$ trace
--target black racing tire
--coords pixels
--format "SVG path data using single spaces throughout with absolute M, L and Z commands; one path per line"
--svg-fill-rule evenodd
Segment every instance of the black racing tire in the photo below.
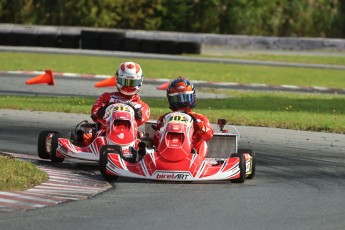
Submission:
M 50 159 L 50 154 L 51 153 L 47 152 L 46 144 L 47 138 L 50 133 L 57 134 L 59 133 L 55 131 L 44 130 L 46 131 L 42 131 L 39 133 L 37 149 L 38 155 L 41 159 Z
M 12 30 L 11 33 L 8 34 L 7 41 L 8 45 L 15 46 L 36 46 L 38 45 L 37 40 L 37 36 L 36 32 L 33 28 L 29 27 L 22 27 L 24 28 L 20 28 Z
M 251 172 L 252 170 L 251 174 L 248 175 L 246 179 L 253 179 L 255 175 L 256 171 L 256 155 L 254 151 L 250 149 L 239 149 L 238 152 L 244 154 L 242 153 L 247 153 L 252 157 L 251 166 Z
M 0 30 L 0 45 L 8 45 L 8 39 L 10 32 L 11 34 L 12 29 L 11 27 L 1 27 Z
M 83 49 L 96 50 L 100 48 L 100 41 L 101 33 L 100 31 L 92 30 L 82 30 L 81 33 L 81 49 Z
M 153 40 L 143 39 L 141 44 L 142 48 L 141 52 L 148 53 L 159 53 L 159 40 Z
M 38 34 L 38 46 L 41 47 L 59 47 L 58 38 L 58 34 L 56 33 L 42 33 Z
M 106 168 L 108 160 L 108 155 L 109 151 L 107 150 L 106 146 L 103 146 L 100 151 L 100 158 L 99 162 L 100 166 L 100 171 L 104 179 L 108 181 L 116 181 L 118 178 L 118 176 L 110 175 L 106 173 Z
M 58 149 L 58 140 L 59 138 L 63 138 L 64 137 L 60 134 L 55 134 L 52 136 L 51 149 L 50 158 L 52 162 L 56 163 L 60 163 L 64 161 L 64 158 L 61 158 L 57 157 L 56 152 L 57 147 Z
M 159 43 L 159 53 L 162 54 L 178 54 L 177 42 L 169 40 L 161 40 Z
M 121 48 L 122 42 L 125 37 L 125 33 L 121 32 L 112 32 L 104 31 L 100 33 L 100 41 L 99 48 L 102 50 L 120 50 Z
M 191 54 L 200 54 L 201 52 L 201 44 L 198 42 L 191 42 L 185 41 L 187 42 L 180 42 L 178 43 L 178 47 L 179 53 L 184 54 L 182 53 Z
M 122 51 L 137 52 L 141 52 L 142 50 L 142 40 L 137 38 L 124 38 L 122 42 Z
M 244 155 L 239 153 L 234 153 L 236 154 L 232 154 L 231 157 L 238 157 L 240 160 L 239 164 L 240 172 L 240 177 L 235 179 L 230 179 L 231 183 L 244 183 L 246 178 L 246 164 Z
M 58 47 L 63 48 L 67 48 L 78 49 L 80 48 L 81 38 L 80 34 L 68 33 L 60 33 L 62 34 L 58 35 Z

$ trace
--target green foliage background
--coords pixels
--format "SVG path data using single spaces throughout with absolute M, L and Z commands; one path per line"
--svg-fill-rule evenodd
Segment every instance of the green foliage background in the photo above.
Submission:
M 226 34 L 274 36 L 325 37 L 345 38 L 345 0 L 274 0 L 270 1 L 264 0 L 54 0 L 0 0 L 0 23 L 10 23 L 44 25 L 103 27 L 109 28 L 147 30 L 191 32 Z

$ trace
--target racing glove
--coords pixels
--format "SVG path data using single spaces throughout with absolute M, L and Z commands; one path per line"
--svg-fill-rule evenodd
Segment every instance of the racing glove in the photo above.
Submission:
M 142 118 L 142 112 L 140 108 L 135 108 L 134 111 L 135 115 L 135 119 L 137 120 L 141 120 Z
M 100 118 L 103 118 L 105 114 L 106 109 L 107 108 L 103 106 L 99 108 L 97 112 L 97 116 Z
M 193 121 L 194 125 L 194 127 L 195 131 L 199 131 L 199 132 L 203 131 L 205 127 L 203 122 L 202 121 L 198 121 L 192 114 L 189 114 L 191 117 Z
M 133 103 L 129 102 L 125 103 L 123 103 L 128 105 L 131 106 L 134 111 L 135 116 L 135 120 L 141 120 L 142 118 L 142 112 L 140 108 L 135 108 L 135 105 Z
M 194 123 L 195 130 L 198 131 L 203 131 L 204 130 L 204 126 L 203 122 L 198 122 Z

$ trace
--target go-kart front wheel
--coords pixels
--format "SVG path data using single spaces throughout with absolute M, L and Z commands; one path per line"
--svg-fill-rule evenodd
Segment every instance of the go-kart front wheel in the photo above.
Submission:
M 239 153 L 243 154 L 246 153 L 250 155 L 251 157 L 251 170 L 250 168 L 251 173 L 245 178 L 248 179 L 253 179 L 254 175 L 255 177 L 256 167 L 256 155 L 254 151 L 250 149 L 239 149 L 238 152 Z
M 58 132 L 56 131 L 52 131 L 46 130 L 39 133 L 37 149 L 38 155 L 41 159 L 50 159 L 51 145 L 51 139 L 53 135 L 58 134 Z
M 240 160 L 239 165 L 240 173 L 240 177 L 235 179 L 231 179 L 229 180 L 233 183 L 244 183 L 244 182 L 246 178 L 246 164 L 244 155 L 240 153 L 235 153 L 237 154 L 232 154 L 231 157 L 238 157 Z
M 109 151 L 105 148 L 103 148 L 104 146 L 101 148 L 100 155 L 100 161 L 99 159 L 100 167 L 100 171 L 105 180 L 110 181 L 114 181 L 118 179 L 118 176 L 110 175 L 106 173 L 106 169 L 108 160 L 108 155 Z
M 56 135 L 55 133 L 52 137 L 51 145 L 51 149 L 50 158 L 52 162 L 60 163 L 64 161 L 64 158 L 61 158 L 57 157 L 56 152 L 56 151 L 58 147 L 58 140 L 59 138 L 63 138 L 63 136 L 62 135 L 57 133 Z

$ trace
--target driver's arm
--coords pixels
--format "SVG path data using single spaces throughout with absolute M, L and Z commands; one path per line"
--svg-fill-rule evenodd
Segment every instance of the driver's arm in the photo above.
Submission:
M 106 107 L 109 105 L 110 95 L 109 93 L 104 93 L 96 100 L 91 110 L 91 117 L 94 122 L 100 122 L 100 119 L 103 120 L 103 117 L 99 115 L 102 115 L 98 113 L 101 108 L 105 111 Z
M 214 131 L 207 117 L 201 114 L 195 113 L 193 113 L 193 116 L 197 119 L 197 123 L 195 127 L 196 129 L 197 134 L 205 141 L 207 141 L 211 139 L 213 137 Z

